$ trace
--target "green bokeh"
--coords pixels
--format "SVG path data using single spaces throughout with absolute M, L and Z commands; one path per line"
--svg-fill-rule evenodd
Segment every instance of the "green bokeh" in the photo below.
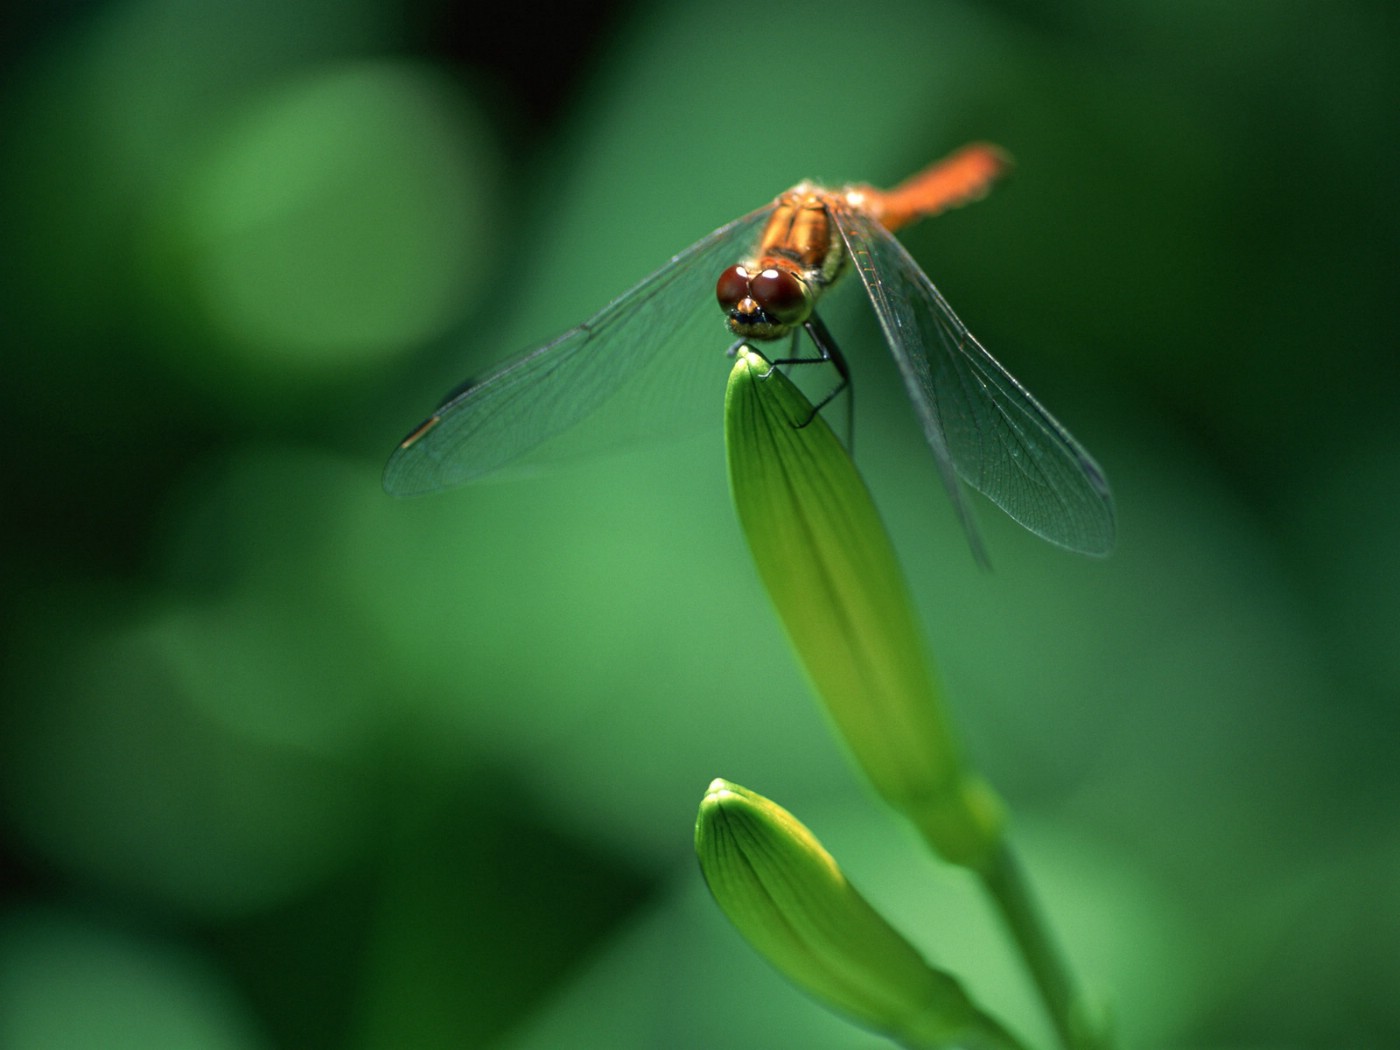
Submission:
M 983 342 L 1082 438 L 1110 475 L 1120 516 L 1120 549 L 1102 564 L 1056 552 L 978 503 L 994 571 L 978 571 L 947 507 L 892 365 L 851 289 L 838 290 L 828 320 L 856 367 L 857 456 L 896 541 L 972 760 L 1007 799 L 1031 875 L 1086 984 L 1110 1001 L 1126 1046 L 1392 1045 L 1400 1041 L 1395 748 L 1400 429 L 1393 403 L 1394 118 L 1400 39 L 1391 5 L 952 2 L 665 3 L 616 11 L 571 49 L 547 50 L 548 8 L 527 33 L 502 10 L 463 27 L 447 4 L 116 0 L 29 19 L 8 52 L 0 157 L 5 448 L 0 969 L 0 1020 L 25 1019 L 14 1046 L 72 1046 L 70 1020 L 159 1046 L 875 1047 L 875 1039 L 823 1014 L 764 970 L 705 899 L 689 850 L 696 801 L 715 775 L 753 786 L 811 825 L 882 912 L 1036 1046 L 1047 1035 L 997 928 L 959 877 L 928 861 L 858 780 L 806 692 L 731 517 L 720 440 L 724 336 L 717 323 L 715 429 L 691 440 L 409 503 L 383 496 L 377 474 L 392 444 L 453 384 L 581 319 L 700 236 L 804 177 L 890 183 L 971 138 L 1004 144 L 1019 166 L 988 200 L 909 231 L 903 239 Z M 551 110 L 530 110 L 523 88 L 556 78 Z
M 461 289 L 485 279 L 485 261 L 496 246 L 498 229 L 488 203 L 492 190 L 480 176 L 479 135 L 446 80 L 408 65 L 383 62 L 322 71 L 260 100 L 192 170 L 173 230 L 171 254 L 186 272 L 168 275 L 206 325 L 264 378 L 276 379 L 280 371 L 324 373 L 384 364 L 391 350 L 403 352 L 439 334 L 462 312 Z

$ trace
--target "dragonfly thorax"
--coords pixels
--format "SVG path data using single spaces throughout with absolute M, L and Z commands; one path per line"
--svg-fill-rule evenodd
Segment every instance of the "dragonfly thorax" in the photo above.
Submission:
M 828 208 L 828 194 L 814 185 L 803 183 L 778 198 L 748 263 L 728 268 L 720 277 L 716 291 L 731 330 L 742 339 L 768 340 L 781 338 L 810 318 L 818 296 L 841 274 L 845 255 L 839 233 Z

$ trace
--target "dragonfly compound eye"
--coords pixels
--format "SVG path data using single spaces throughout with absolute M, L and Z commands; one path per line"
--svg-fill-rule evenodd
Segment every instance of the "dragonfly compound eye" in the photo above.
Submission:
M 741 265 L 734 265 L 724 271 L 717 282 L 716 293 L 719 304 L 727 312 L 733 311 L 739 303 L 750 296 L 750 275 L 746 268 Z
M 749 283 L 752 295 L 766 314 L 783 325 L 796 325 L 806 320 L 810 314 L 812 305 L 811 294 L 806 283 L 795 273 L 789 270 L 771 267 L 752 277 Z

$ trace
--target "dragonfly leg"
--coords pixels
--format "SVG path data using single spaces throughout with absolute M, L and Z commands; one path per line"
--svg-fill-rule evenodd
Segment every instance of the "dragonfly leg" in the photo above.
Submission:
M 801 324 L 816 350 L 816 357 L 797 357 L 797 332 L 792 332 L 792 357 L 778 357 L 768 363 L 775 366 L 782 364 L 832 364 L 841 380 L 812 407 L 812 414 L 797 424 L 799 430 L 815 420 L 818 413 L 851 387 L 851 368 L 846 362 L 846 357 L 818 315 L 814 314 Z M 852 434 L 854 399 L 847 403 L 847 431 Z
M 797 429 L 804 428 L 812 422 L 825 406 L 852 386 L 852 379 L 846 359 L 827 328 L 817 315 L 813 314 L 802 326 L 817 349 L 817 356 L 798 356 L 799 330 L 793 329 L 788 357 L 769 358 L 750 343 L 748 348 L 769 362 L 770 369 L 785 365 L 831 364 L 837 371 L 840 381 L 815 404 L 806 419 L 796 425 Z M 847 406 L 847 444 L 850 444 L 849 435 L 853 435 L 853 398 Z
M 850 370 L 845 358 L 831 334 L 819 317 L 814 313 L 803 325 L 820 355 L 818 360 L 829 361 L 837 371 L 840 381 L 814 406 L 812 415 L 802 425 L 808 425 L 819 411 L 852 385 Z M 849 413 L 853 411 L 853 397 L 848 406 L 848 423 L 850 422 Z

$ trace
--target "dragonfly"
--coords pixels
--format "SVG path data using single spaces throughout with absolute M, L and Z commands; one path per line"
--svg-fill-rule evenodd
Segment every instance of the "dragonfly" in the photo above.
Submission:
M 730 337 L 729 354 L 754 343 L 791 345 L 791 352 L 762 355 L 776 366 L 821 361 L 834 366 L 839 383 L 817 409 L 851 383 L 850 365 L 815 310 L 824 293 L 848 272 L 857 274 L 900 373 L 945 490 L 978 560 L 986 559 L 964 484 L 978 491 L 1029 531 L 1062 548 L 1099 557 L 1109 553 L 1115 540 L 1114 506 L 1106 475 L 1085 449 L 977 340 L 894 234 L 912 222 L 979 198 L 1008 167 L 1009 157 L 995 146 L 974 142 L 887 191 L 858 183 L 833 190 L 806 181 L 707 235 L 575 328 L 461 385 L 403 439 L 386 464 L 383 487 L 394 496 L 422 495 L 492 475 L 521 462 L 556 461 L 589 442 L 590 427 L 608 436 L 607 422 L 634 420 L 643 430 L 686 414 L 676 390 L 688 383 L 715 387 L 713 346 L 699 329 L 705 314 L 718 333 L 717 302 Z M 805 333 L 818 353 L 800 357 L 796 342 Z M 610 432 L 621 441 L 626 425 Z

